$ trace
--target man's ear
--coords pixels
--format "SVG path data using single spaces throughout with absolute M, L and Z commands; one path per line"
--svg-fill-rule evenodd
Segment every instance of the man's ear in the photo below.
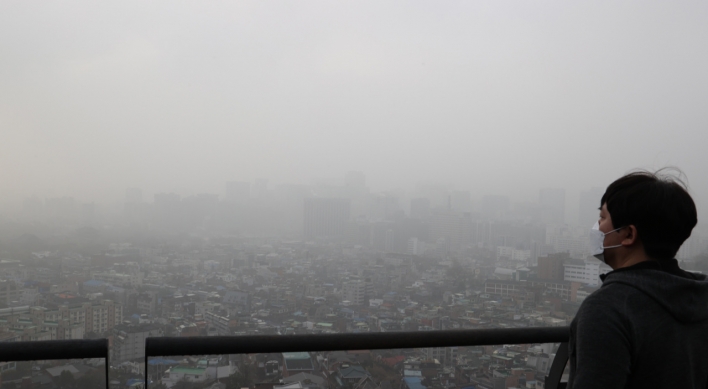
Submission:
M 638 242 L 638 232 L 635 226 L 634 225 L 630 225 L 625 228 L 625 235 L 621 243 L 621 244 L 625 246 L 629 246 L 634 244 Z

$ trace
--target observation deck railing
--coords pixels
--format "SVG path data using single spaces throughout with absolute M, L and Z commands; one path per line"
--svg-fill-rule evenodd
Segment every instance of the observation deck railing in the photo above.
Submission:
M 0 362 L 10 362 L 44 360 L 63 360 L 72 359 L 105 358 L 106 389 L 109 389 L 109 348 L 108 339 L 82 339 L 80 340 L 62 340 L 7 342 L 0 343 Z
M 562 389 L 565 385 L 560 382 L 568 357 L 569 327 L 532 327 L 528 328 L 432 331 L 310 335 L 286 335 L 227 336 L 178 338 L 174 337 L 148 337 L 145 343 L 145 389 L 148 384 L 148 361 L 149 357 L 168 356 L 269 353 L 308 351 L 365 350 L 398 349 L 516 344 L 561 343 L 545 381 L 545 389 Z M 90 339 L 85 340 L 66 340 L 23 342 L 0 342 L 0 362 L 45 360 L 105 358 L 106 389 L 109 387 L 109 347 L 107 339 Z
M 562 389 L 566 385 L 560 382 L 569 357 L 568 353 L 569 327 L 532 327 L 530 328 L 458 330 L 403 332 L 306 335 L 265 335 L 243 336 L 181 337 L 150 337 L 146 339 L 145 350 L 145 389 L 148 384 L 148 358 L 155 357 L 199 355 L 269 353 L 318 351 L 429 348 L 440 347 L 554 343 L 561 343 L 545 381 L 545 389 Z

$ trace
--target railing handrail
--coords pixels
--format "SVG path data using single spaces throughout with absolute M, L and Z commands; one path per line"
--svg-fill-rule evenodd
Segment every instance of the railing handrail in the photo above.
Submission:
M 195 337 L 147 337 L 145 343 L 145 389 L 148 384 L 148 357 L 226 354 L 274 353 L 287 352 L 356 350 L 391 349 L 422 348 L 516 344 L 561 343 L 562 350 L 554 360 L 550 375 L 546 378 L 546 389 L 559 388 L 562 371 L 568 360 L 567 345 L 570 334 L 569 327 L 527 327 L 517 328 L 427 331 L 386 332 L 382 333 L 356 333 L 285 335 L 262 335 Z
M 108 359 L 109 347 L 107 338 L 95 339 L 57 340 L 35 341 L 6 342 L 0 343 L 0 362 L 17 361 L 46 360 L 73 359 L 96 358 L 104 358 Z
M 284 335 L 207 336 L 191 337 L 147 337 L 145 344 L 145 357 L 195 355 L 267 353 L 274 352 L 324 351 L 379 349 L 429 348 L 436 347 L 472 346 L 512 344 L 551 343 L 567 342 L 569 338 L 569 327 L 528 327 L 524 328 L 514 328 L 426 331 L 385 332 L 381 333 L 355 333 Z
M 22 361 L 45 360 L 63 360 L 70 359 L 105 358 L 105 388 L 109 389 L 109 341 L 105 338 L 100 339 L 51 340 L 43 341 L 32 341 L 6 342 L 0 343 L 0 362 Z
M 568 361 L 567 343 L 570 335 L 569 327 L 528 327 L 516 328 L 400 332 L 285 335 L 263 335 L 196 337 L 148 337 L 145 341 L 145 388 L 147 388 L 147 370 L 149 357 L 197 355 L 269 353 L 309 351 L 325 351 L 423 348 L 515 344 L 561 343 L 561 349 L 557 354 L 546 382 L 546 389 L 558 388 L 564 365 Z M 79 340 L 26 341 L 18 342 L 3 342 L 0 347 L 0 362 L 17 361 L 97 358 L 105 358 L 106 378 L 106 388 L 108 388 L 109 352 L 108 339 L 85 339 Z

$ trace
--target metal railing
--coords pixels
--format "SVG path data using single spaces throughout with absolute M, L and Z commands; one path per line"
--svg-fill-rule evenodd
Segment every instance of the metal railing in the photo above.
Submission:
M 108 339 L 83 339 L 81 340 L 63 340 L 6 342 L 0 343 L 0 362 L 9 362 L 43 360 L 65 360 L 70 359 L 105 358 L 105 388 L 109 389 L 109 348 Z
M 394 349 L 517 344 L 561 343 L 545 382 L 545 389 L 559 389 L 564 386 L 560 381 L 568 359 L 568 349 L 567 344 L 570 332 L 568 327 L 532 327 L 529 328 L 461 330 L 376 333 L 308 335 L 286 335 L 225 336 L 205 337 L 150 337 L 146 339 L 145 350 L 145 389 L 148 384 L 148 358 L 153 357 L 226 354 L 277 353 L 286 352 L 355 350 Z

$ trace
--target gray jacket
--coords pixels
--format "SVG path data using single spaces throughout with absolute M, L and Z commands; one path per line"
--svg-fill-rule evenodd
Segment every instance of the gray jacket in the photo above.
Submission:
M 690 273 L 681 270 L 675 259 L 667 262 L 644 262 L 631 267 L 615 270 L 603 276 L 603 286 L 584 301 L 571 325 L 571 334 L 569 346 L 570 358 L 570 375 L 567 387 L 572 389 L 601 388 L 706 388 L 708 383 L 708 282 L 705 275 Z

